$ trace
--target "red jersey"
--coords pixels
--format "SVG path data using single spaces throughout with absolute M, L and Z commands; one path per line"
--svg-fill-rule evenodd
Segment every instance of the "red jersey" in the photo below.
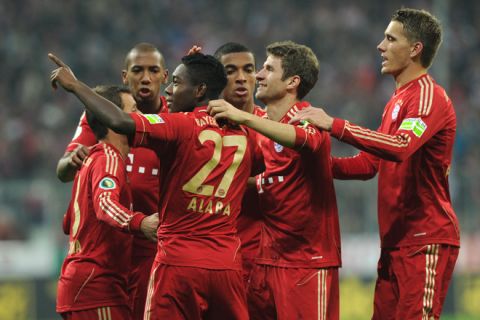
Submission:
M 258 193 L 255 188 L 247 188 L 247 189 L 243 198 L 241 212 L 237 219 L 237 229 L 238 235 L 241 241 L 241 248 L 242 256 L 252 259 L 256 257 L 259 249 L 261 229 L 263 224 L 263 216 L 261 212 L 259 204 Z M 266 114 L 264 110 L 257 106 L 254 106 L 253 114 L 263 118 Z
M 378 216 L 382 248 L 397 247 L 435 243 L 442 243 L 458 246 L 460 242 L 458 221 L 451 204 L 448 183 L 456 126 L 456 117 L 452 103 L 445 91 L 429 75 L 425 74 L 397 89 L 385 108 L 378 131 L 369 130 L 340 119 L 335 119 L 332 128 L 331 135 L 373 155 L 362 153 L 353 158 L 336 159 L 333 163 L 333 170 L 336 177 L 345 178 L 368 178 L 374 176 L 378 169 Z
M 131 149 L 126 162 L 126 166 L 132 192 L 134 210 L 149 215 L 158 212 L 158 205 L 160 197 L 160 192 L 159 188 L 160 182 L 160 162 L 155 152 L 147 148 L 140 147 Z M 72 140 L 66 149 L 66 152 L 71 152 L 80 144 L 86 146 L 91 146 L 97 143 L 96 139 L 86 120 L 85 113 L 81 118 L 75 134 Z M 143 234 L 134 238 L 134 256 L 154 256 L 156 248 L 155 243 L 145 238 Z M 165 99 L 162 95 L 161 100 L 161 108 L 158 114 L 168 112 L 167 104 Z
M 296 149 L 287 148 L 263 136 L 258 136 L 265 163 L 266 171 L 257 177 L 257 186 L 259 193 L 261 208 L 264 218 L 264 226 L 262 232 L 258 263 L 283 267 L 307 268 L 334 267 L 341 265 L 340 239 L 338 216 L 331 166 L 330 154 L 331 144 L 329 135 L 319 130 L 307 123 L 301 127 L 295 126 L 297 136 Z M 279 122 L 286 123 L 300 110 L 308 106 L 308 102 L 299 102 L 293 106 Z
M 153 115 L 130 114 L 136 125 L 136 134 L 133 142 L 133 146 L 147 146 L 155 150 L 161 158 L 163 171 L 161 190 L 163 198 L 161 204 L 156 261 L 163 264 L 198 267 L 213 269 L 241 269 L 238 251 L 241 244 L 236 232 L 236 219 L 240 211 L 241 202 L 252 167 L 252 161 L 255 155 L 255 132 L 241 127 L 219 127 L 215 120 L 206 113 L 206 108 L 202 107 L 188 113 Z
M 57 312 L 64 312 L 82 310 L 98 307 L 121 305 L 129 306 L 129 298 L 127 292 L 127 285 L 131 259 L 132 232 L 140 232 L 140 225 L 144 215 L 130 210 L 131 204 L 131 194 L 128 186 L 124 160 L 120 154 L 111 144 L 99 143 L 93 147 L 75 178 L 72 193 L 72 198 L 66 215 L 70 217 L 69 230 L 69 250 L 62 266 L 60 278 L 58 283 L 57 306 Z

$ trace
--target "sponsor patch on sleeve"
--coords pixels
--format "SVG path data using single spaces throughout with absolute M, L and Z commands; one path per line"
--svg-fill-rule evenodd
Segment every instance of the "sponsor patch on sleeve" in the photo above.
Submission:
M 99 188 L 102 189 L 107 190 L 111 190 L 116 188 L 116 184 L 114 180 L 110 178 L 106 177 L 102 179 L 99 184 Z
M 307 128 L 310 123 L 306 120 L 300 120 L 300 121 L 298 126 L 305 129 L 306 128 Z
M 150 124 L 158 124 L 165 123 L 165 121 L 157 114 L 143 114 L 143 116 L 147 119 Z
M 421 118 L 408 118 L 403 120 L 399 128 L 403 130 L 412 131 L 417 137 L 421 137 L 427 128 L 427 125 L 423 122 Z

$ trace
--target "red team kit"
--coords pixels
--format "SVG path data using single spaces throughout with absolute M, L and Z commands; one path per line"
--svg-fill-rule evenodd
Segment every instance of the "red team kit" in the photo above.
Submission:
M 451 204 L 448 181 L 456 129 L 456 117 L 452 103 L 444 90 L 426 73 L 397 89 L 385 107 L 381 124 L 377 132 L 363 128 L 340 119 L 334 119 L 331 135 L 364 151 L 351 158 L 333 158 L 333 177 L 340 179 L 369 179 L 378 172 L 378 218 L 382 252 L 378 265 L 378 276 L 376 288 L 373 319 L 383 319 L 396 312 L 397 319 L 430 319 L 431 313 L 438 320 L 459 251 L 460 241 L 459 223 Z
M 203 107 L 188 113 L 130 114 L 137 127 L 128 158 L 123 160 L 116 149 L 106 144 L 98 144 L 83 115 L 73 140 L 67 148 L 70 152 L 79 144 L 93 147 L 74 181 L 72 199 L 64 221 L 64 231 L 70 235 L 69 253 L 63 265 L 59 285 L 57 312 L 65 313 L 88 309 L 85 318 L 120 319 L 132 309 L 135 319 L 144 313 L 146 319 L 198 318 L 209 302 L 217 304 L 212 318 L 248 318 L 247 299 L 251 317 L 294 319 L 298 317 L 328 319 L 338 319 L 338 269 L 341 265 L 340 233 L 333 179 L 368 179 L 379 173 L 378 215 L 382 250 L 377 286 L 389 285 L 390 281 L 382 282 L 381 273 L 397 265 L 397 253 L 415 256 L 419 251 L 428 256 L 415 262 L 431 272 L 452 272 L 459 245 L 459 226 L 448 195 L 448 179 L 455 128 L 455 116 L 451 100 L 428 74 L 399 87 L 386 106 L 378 133 L 339 119 L 334 120 L 331 135 L 362 150 L 359 155 L 349 158 L 330 157 L 330 135 L 309 124 L 296 124 L 296 148 L 287 148 L 243 126 L 219 126 Z M 160 216 L 157 245 L 139 233 L 139 217 L 157 212 Z M 300 110 L 310 105 L 306 101 L 293 105 L 280 122 L 287 123 Z M 435 276 L 411 284 L 412 290 L 428 290 L 436 283 Z M 426 308 L 440 302 L 446 291 L 419 301 Z M 176 303 L 179 314 L 164 314 L 161 305 Z M 247 189 L 247 178 L 256 175 L 256 189 Z M 430 164 L 420 171 L 413 170 L 420 161 Z M 302 315 L 293 306 L 301 301 L 304 308 Z M 254 113 L 265 118 L 265 112 L 256 106 Z M 376 290 L 377 294 L 389 295 L 389 291 Z M 79 212 L 96 212 L 86 217 Z M 419 309 L 405 303 L 405 309 Z
M 133 210 L 149 215 L 158 212 L 158 205 L 160 197 L 160 161 L 155 152 L 150 149 L 142 147 L 131 148 L 127 158 L 122 162 L 127 174 L 132 196 Z M 150 270 L 156 253 L 156 243 L 147 240 L 141 233 L 133 237 L 131 255 L 131 264 L 128 286 L 128 290 L 135 318 L 142 318 L 146 297 L 146 291 L 140 288 L 147 288 Z M 84 114 L 83 113 L 73 139 L 67 147 L 65 152 L 72 152 L 78 145 L 91 146 L 95 145 L 97 141 L 94 134 L 90 128 Z M 168 112 L 167 104 L 165 98 L 161 97 L 162 106 L 159 114 Z M 68 211 L 66 217 L 70 216 Z
M 263 167 L 256 168 L 251 164 L 260 163 L 255 157 L 260 154 L 256 141 L 256 132 L 239 126 L 219 126 L 206 111 L 206 107 L 200 107 L 189 113 L 181 113 L 160 115 L 146 115 L 130 114 L 136 125 L 136 133 L 132 146 L 148 146 L 162 156 L 162 168 L 167 168 L 161 184 L 160 221 L 157 252 L 151 274 L 145 311 L 145 319 L 166 319 L 199 318 L 204 311 L 211 309 L 210 319 L 248 319 L 241 265 L 240 240 L 236 232 L 236 219 L 240 212 L 242 198 L 250 176 L 261 171 Z M 175 304 L 175 308 L 164 309 L 165 304 Z

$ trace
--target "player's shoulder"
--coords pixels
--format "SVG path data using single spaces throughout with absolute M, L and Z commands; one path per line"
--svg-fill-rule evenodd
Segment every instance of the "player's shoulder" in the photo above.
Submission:
M 119 151 L 113 146 L 107 143 L 101 142 L 99 142 L 90 148 L 90 151 L 88 157 L 92 159 L 92 161 L 95 160 L 109 161 L 113 159 L 122 159 L 122 157 Z
M 429 115 L 434 109 L 444 109 L 444 107 L 451 105 L 451 101 L 444 88 L 440 85 L 429 75 L 425 74 L 406 85 L 402 92 L 397 93 L 398 100 L 405 102 L 412 108 L 418 109 L 418 114 L 421 116 Z

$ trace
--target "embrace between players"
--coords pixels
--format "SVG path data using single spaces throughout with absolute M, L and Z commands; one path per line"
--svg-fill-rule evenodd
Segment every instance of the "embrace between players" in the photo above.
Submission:
M 126 56 L 123 83 L 129 87 L 100 86 L 93 90 L 77 79 L 67 65 L 54 55 L 48 55 L 58 68 L 52 72 L 51 82 L 76 95 L 86 108 L 74 138 L 57 166 L 57 174 L 62 181 L 74 181 L 71 202 L 64 219 L 64 232 L 69 235 L 69 252 L 63 264 L 58 286 L 57 311 L 66 319 L 339 319 L 339 268 L 341 264 L 340 232 L 333 179 L 369 179 L 379 174 L 378 213 L 381 247 L 372 319 L 439 319 L 460 245 L 458 222 L 450 201 L 448 182 L 456 124 L 454 108 L 446 93 L 427 72 L 442 39 L 439 22 L 427 11 L 403 8 L 395 12 L 378 47 L 383 60 L 381 71 L 394 77 L 396 89 L 385 109 L 379 129 L 375 132 L 345 120 L 330 117 L 323 109 L 313 107 L 304 99 L 318 79 L 319 63 L 311 48 L 290 41 L 276 42 L 266 47 L 267 58 L 260 71 L 256 72 L 254 54 L 242 44 L 228 43 L 219 48 L 213 56 L 203 55 L 195 46 L 172 74 L 172 80 L 165 90 L 166 98 L 161 96 L 160 87 L 167 82 L 168 75 L 162 55 L 154 46 L 144 43 L 135 46 Z M 357 147 L 361 152 L 352 158 L 335 158 L 330 155 L 330 136 Z M 265 105 L 265 111 L 254 104 L 255 79 L 258 85 L 255 97 Z

